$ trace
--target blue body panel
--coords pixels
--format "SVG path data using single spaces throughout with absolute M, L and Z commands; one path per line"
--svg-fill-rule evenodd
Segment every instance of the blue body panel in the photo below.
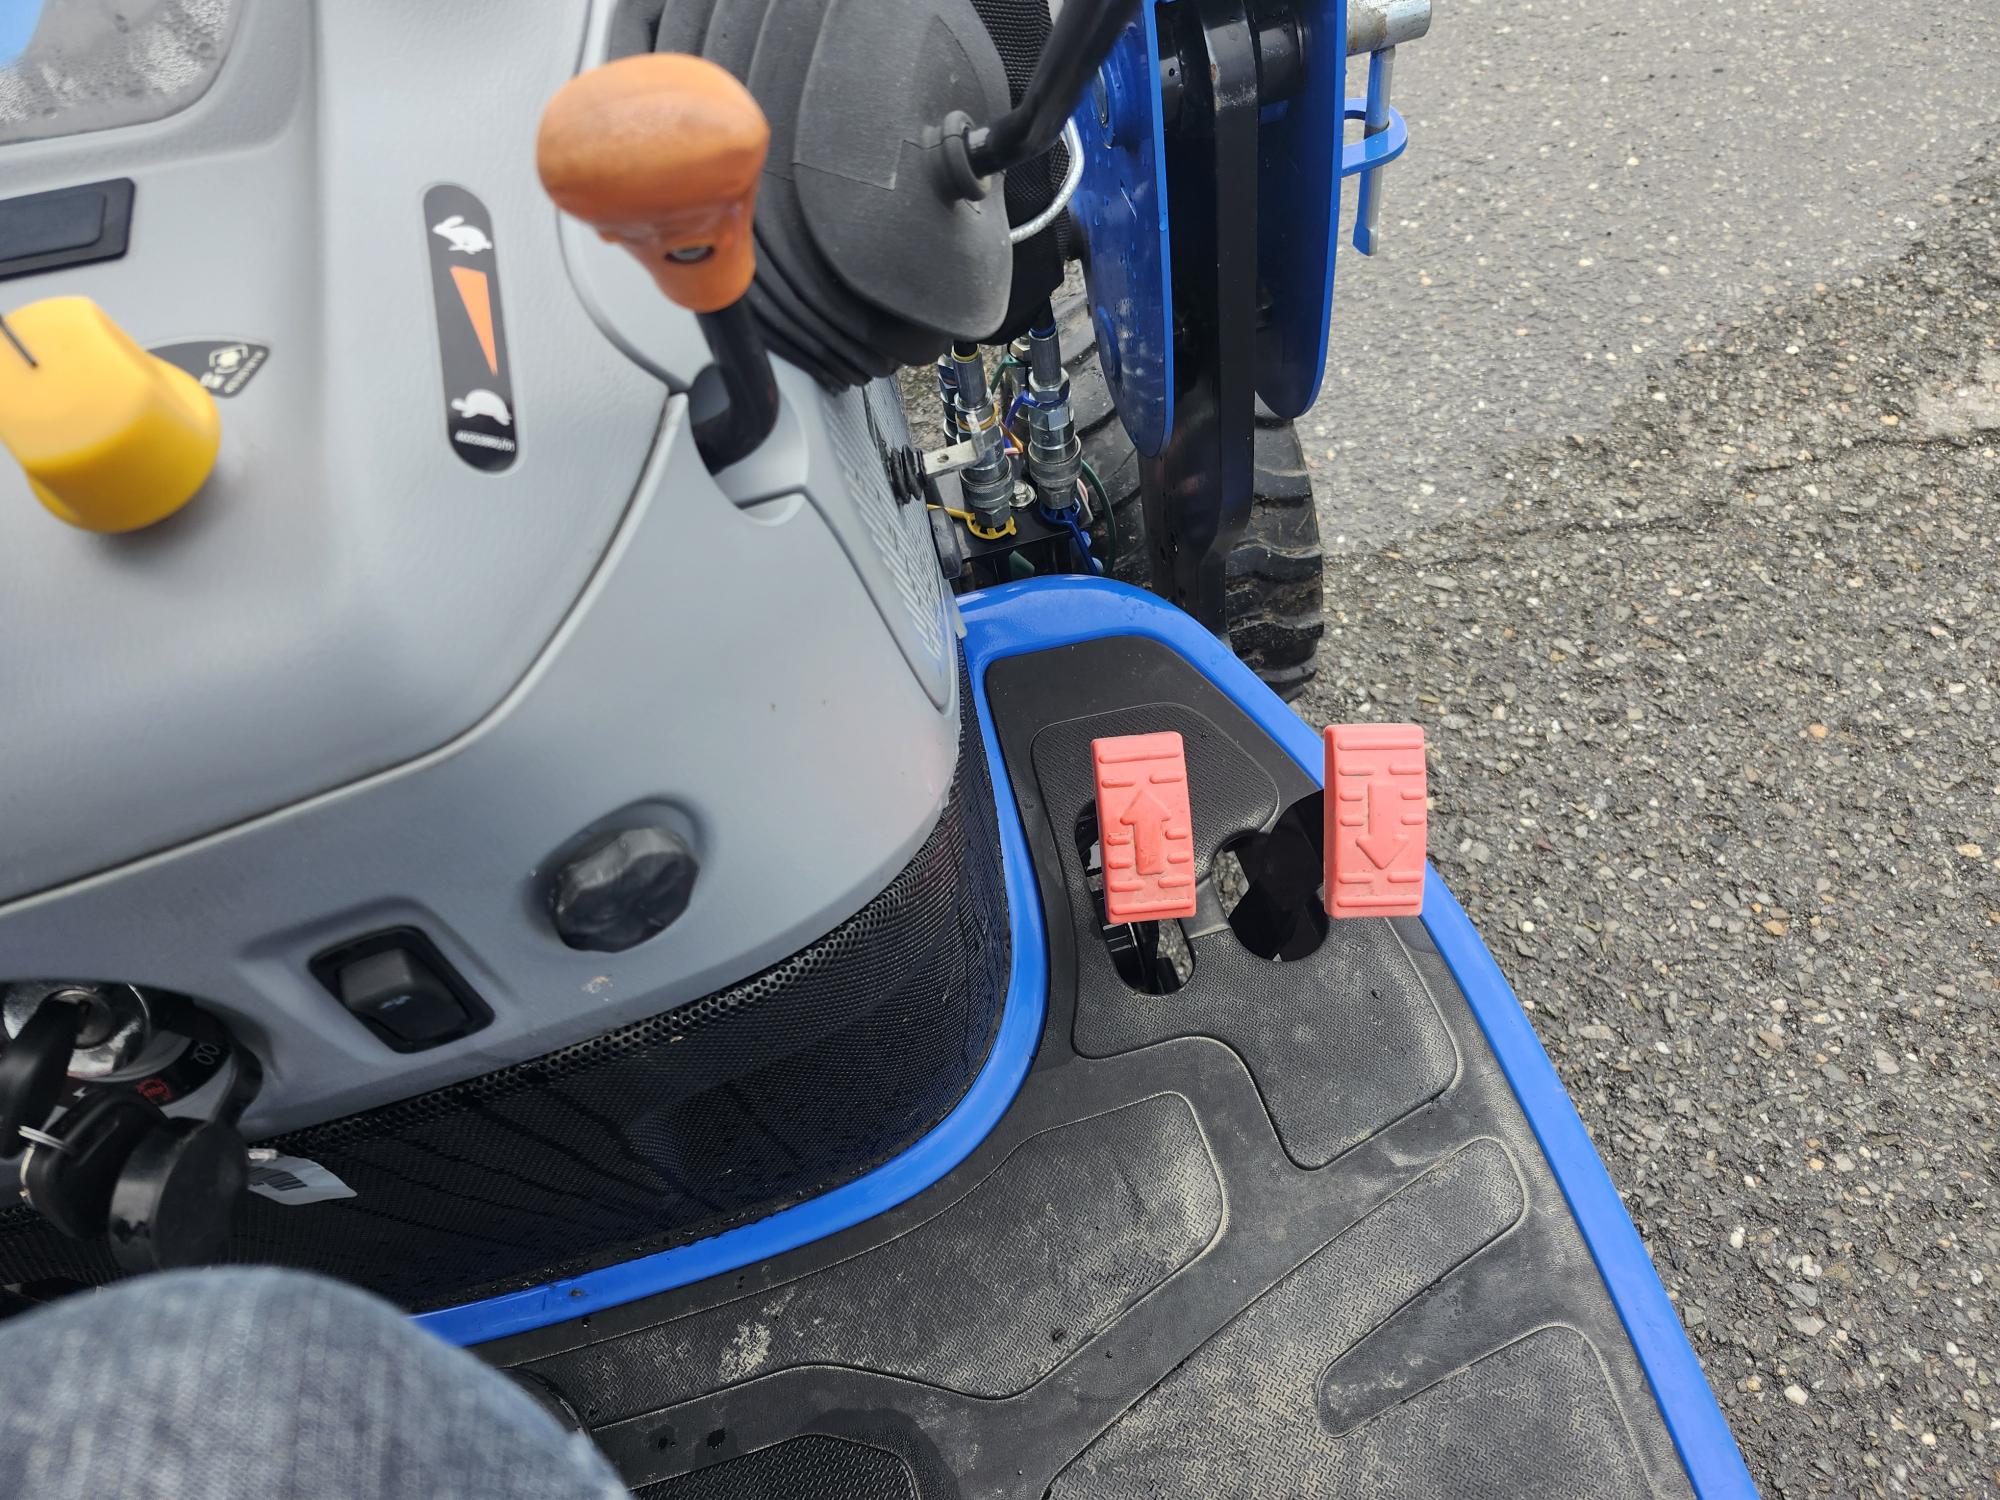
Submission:
M 1068 211 L 1087 243 L 1086 281 L 1102 371 L 1119 415 L 1140 454 L 1159 453 L 1174 422 L 1174 353 L 1170 327 L 1171 279 L 1162 109 L 1157 76 L 1159 49 L 1153 4 L 1144 2 L 1113 48 L 1073 116 L 1084 147 L 1084 168 Z
M 1347 38 L 1347 0 L 1322 0 L 1302 7 L 1303 85 L 1295 96 L 1267 112 L 1260 125 L 1258 143 L 1259 280 L 1270 306 L 1256 341 L 1255 386 L 1258 395 L 1279 417 L 1297 417 L 1312 405 L 1323 379 L 1333 296 L 1344 157 L 1343 148 Z
M 894 1207 L 935 1182 L 972 1152 L 1011 1102 L 1033 1057 L 1046 1009 L 1047 943 L 1032 863 L 983 692 L 986 669 L 996 660 L 1107 636 L 1134 635 L 1159 641 L 1188 661 L 1228 696 L 1317 782 L 1324 768 L 1321 738 L 1191 617 L 1134 588 L 1097 579 L 1067 576 L 1007 585 L 963 598 L 965 647 L 988 764 L 996 792 L 1013 939 L 1009 993 L 992 1053 L 967 1096 L 933 1132 L 891 1162 L 823 1197 L 700 1242 L 534 1289 L 419 1316 L 418 1321 L 454 1343 L 477 1343 L 678 1287 L 785 1252 Z M 1544 1152 L 1626 1328 L 1697 1495 L 1706 1500 L 1756 1496 L 1757 1491 L 1652 1263 L 1573 1105 L 1497 964 L 1434 869 L 1427 874 L 1423 922 L 1470 1004 Z
M 1354 244 L 1364 255 L 1373 252 L 1365 211 L 1379 191 L 1380 170 L 1401 155 L 1409 142 L 1405 121 L 1387 104 L 1379 56 L 1371 65 L 1368 98 L 1350 103 L 1346 97 L 1347 0 L 1315 0 L 1304 28 L 1304 85 L 1296 96 L 1266 110 L 1259 129 L 1259 284 L 1270 301 L 1256 338 L 1255 392 L 1278 416 L 1295 417 L 1313 405 L 1323 383 L 1334 294 L 1343 178 L 1360 174 L 1363 212 L 1357 219 Z M 1086 281 L 1103 374 L 1125 428 L 1141 454 L 1158 455 L 1173 429 L 1175 390 L 1169 205 L 1159 75 L 1161 61 L 1155 5 L 1148 0 L 1122 35 L 1074 115 L 1085 150 L 1083 174 L 1069 210 L 1087 245 Z M 1384 128 L 1351 144 L 1344 141 L 1347 123 L 1365 121 L 1372 114 Z

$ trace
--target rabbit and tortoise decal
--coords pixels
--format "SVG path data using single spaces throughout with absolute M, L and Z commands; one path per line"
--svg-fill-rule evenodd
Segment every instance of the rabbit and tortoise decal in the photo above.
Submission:
M 492 221 L 484 204 L 468 190 L 453 184 L 439 184 L 424 194 L 423 213 L 437 328 L 448 440 L 460 459 L 480 470 L 499 471 L 511 467 L 519 447 Z

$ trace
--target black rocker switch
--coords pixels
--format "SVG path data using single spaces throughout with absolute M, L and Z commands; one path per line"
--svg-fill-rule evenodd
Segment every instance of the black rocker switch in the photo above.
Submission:
M 315 958 L 310 966 L 317 977 L 338 997 L 343 1006 L 393 1049 L 406 1053 L 436 1046 L 484 1027 L 492 1014 L 422 934 L 406 928 L 376 934 Z

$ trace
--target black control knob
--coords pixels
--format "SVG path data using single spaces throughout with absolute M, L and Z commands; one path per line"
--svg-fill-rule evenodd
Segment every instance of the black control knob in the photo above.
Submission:
M 90 1239 L 106 1231 L 111 1198 L 116 1184 L 137 1147 L 152 1133 L 169 1128 L 162 1110 L 129 1088 L 104 1087 L 75 1105 L 57 1122 L 49 1139 L 30 1145 L 22 1166 L 23 1196 L 57 1230 L 78 1239 Z
M 110 1196 L 107 1230 L 114 1259 L 122 1269 L 135 1273 L 204 1264 L 219 1258 L 228 1241 L 233 1209 L 248 1187 L 248 1148 L 232 1124 L 219 1120 L 177 1119 L 148 1133 L 133 1151 Z
M 556 931 L 566 945 L 581 950 L 621 952 L 648 940 L 678 919 L 687 908 L 698 873 L 698 860 L 686 841 L 669 827 L 647 825 L 598 836 L 564 865 L 551 884 L 550 907 Z

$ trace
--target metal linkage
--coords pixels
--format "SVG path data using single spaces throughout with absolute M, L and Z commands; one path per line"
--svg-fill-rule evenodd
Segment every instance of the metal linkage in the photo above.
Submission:
M 1432 16 L 1431 0 L 1355 0 L 1350 6 L 1348 22 L 1348 55 L 1370 57 L 1363 122 L 1365 142 L 1390 131 L 1393 118 L 1390 99 L 1397 46 L 1420 39 L 1428 33 Z M 1387 166 L 1374 166 L 1362 173 L 1353 236 L 1354 247 L 1363 254 L 1374 254 L 1381 244 L 1382 183 Z
M 1432 20 L 1432 0 L 1349 0 L 1347 50 L 1350 56 L 1378 53 L 1421 38 L 1427 34 Z

